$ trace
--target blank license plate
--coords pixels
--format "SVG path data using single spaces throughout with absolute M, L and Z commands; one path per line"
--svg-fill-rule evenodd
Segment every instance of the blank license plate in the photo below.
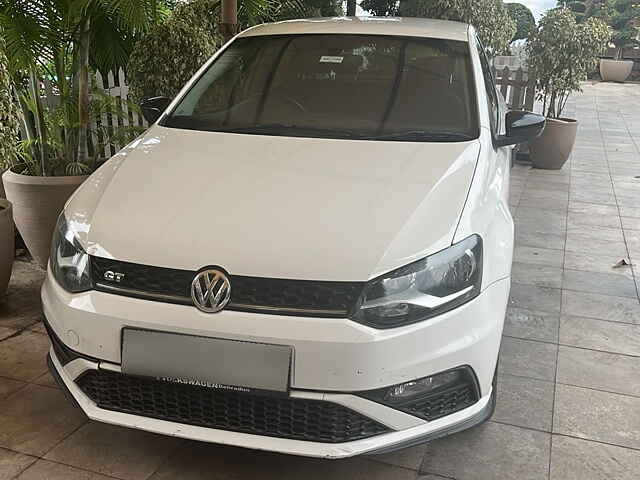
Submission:
M 163 380 L 247 393 L 255 390 L 288 393 L 292 350 L 290 346 L 275 345 L 187 335 L 128 328 L 123 330 L 122 347 L 122 372 L 127 374 L 158 378 Z

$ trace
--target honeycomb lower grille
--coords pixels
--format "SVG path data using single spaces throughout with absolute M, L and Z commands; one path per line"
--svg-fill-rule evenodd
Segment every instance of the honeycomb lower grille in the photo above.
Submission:
M 232 275 L 230 279 L 231 285 L 231 298 L 227 309 L 232 310 L 277 314 L 332 317 L 341 318 L 348 317 L 353 310 L 364 286 L 362 282 L 316 281 L 242 276 Z M 197 272 L 131 263 L 94 256 L 91 259 L 91 272 L 95 288 L 106 292 L 161 301 L 186 304 L 191 305 L 191 283 Z M 123 274 L 117 283 L 105 280 L 105 274 L 110 271 Z
M 430 421 L 440 418 L 468 407 L 476 403 L 478 399 L 475 388 L 470 384 L 458 386 L 429 397 L 415 401 L 398 408 L 410 414 L 424 418 Z
M 82 391 L 101 408 L 181 423 L 224 430 L 275 437 L 326 443 L 339 443 L 366 438 L 389 431 L 386 427 L 343 406 L 330 402 L 286 397 L 264 396 L 210 389 L 204 387 L 180 384 L 98 370 L 91 370 L 82 375 L 76 382 Z

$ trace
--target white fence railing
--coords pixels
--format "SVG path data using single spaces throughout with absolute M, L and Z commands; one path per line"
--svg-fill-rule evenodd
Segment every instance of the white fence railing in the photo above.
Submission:
M 92 115 L 90 126 L 92 145 L 102 145 L 102 151 L 98 153 L 106 158 L 111 156 L 124 146 L 125 141 L 119 141 L 115 133 L 122 127 L 135 126 L 145 128 L 149 126 L 142 115 L 135 109 L 130 108 L 127 101 L 129 93 L 129 86 L 127 85 L 124 71 L 120 69 L 116 74 L 110 72 L 105 76 L 97 72 L 91 81 L 96 81 L 92 88 L 101 90 L 112 99 L 115 104 L 113 110 L 106 108 Z M 59 103 L 60 97 L 54 90 L 50 79 L 44 79 L 43 84 L 45 95 L 43 100 L 48 107 L 56 107 Z M 105 141 L 105 137 L 110 139 L 110 143 Z

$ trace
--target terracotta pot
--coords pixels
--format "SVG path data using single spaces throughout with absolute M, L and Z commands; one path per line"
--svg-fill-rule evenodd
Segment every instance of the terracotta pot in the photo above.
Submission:
M 14 230 L 14 225 L 12 213 L 12 206 L 10 202 L 4 199 L 0 199 L 0 296 L 4 295 L 8 286 L 11 275 L 13 262 L 15 255 L 15 248 L 14 241 L 15 237 Z
M 567 160 L 572 150 L 575 140 L 578 124 L 577 120 L 564 118 L 558 119 L 547 118 L 545 128 L 541 136 L 529 142 L 530 157 L 533 165 L 536 168 L 556 170 L 561 168 Z
M 624 82 L 630 74 L 633 68 L 634 62 L 631 60 L 622 60 L 600 59 L 600 74 L 603 81 Z
M 48 260 L 51 239 L 57 218 L 63 208 L 66 201 L 87 176 L 72 176 L 50 177 L 30 176 L 18 174 L 8 170 L 2 176 L 7 198 L 13 204 L 14 218 L 15 223 L 30 253 L 42 268 L 46 268 Z

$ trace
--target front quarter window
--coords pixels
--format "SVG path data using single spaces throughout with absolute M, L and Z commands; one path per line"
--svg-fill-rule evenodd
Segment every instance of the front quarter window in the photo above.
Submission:
M 441 39 L 372 35 L 325 34 L 321 35 L 289 35 L 245 37 L 233 42 L 200 77 L 162 124 L 168 127 L 236 133 L 369 140 L 440 141 L 463 141 L 478 138 L 478 126 L 468 42 Z

